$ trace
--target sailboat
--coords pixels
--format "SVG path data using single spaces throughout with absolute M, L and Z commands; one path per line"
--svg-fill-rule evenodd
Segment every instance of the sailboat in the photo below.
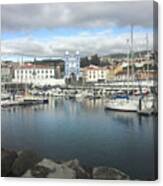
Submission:
M 142 109 L 151 108 L 153 103 L 152 100 L 142 99 L 144 98 L 143 95 L 138 96 L 140 97 L 135 96 L 129 97 L 129 87 L 128 88 L 128 94 L 126 95 L 120 95 L 116 96 L 108 101 L 105 106 L 105 109 L 120 111 L 129 112 L 136 112 L 142 110 Z M 132 60 L 133 58 L 133 27 L 131 27 L 131 54 Z M 128 79 L 129 81 L 129 54 L 130 52 L 128 52 L 128 62 L 127 73 Z M 132 67 L 132 74 L 134 74 L 133 69 Z M 128 81 L 128 86 L 129 86 L 129 82 Z M 141 87 L 138 88 L 141 90 Z M 129 42 L 129 40 L 126 41 Z M 141 91 L 140 91 L 141 93 L 143 92 Z
M 130 99 L 127 95 L 125 99 L 125 97 L 121 98 L 120 97 L 118 98 L 109 100 L 105 106 L 105 109 L 120 111 L 131 112 L 137 112 L 138 108 L 138 100 Z

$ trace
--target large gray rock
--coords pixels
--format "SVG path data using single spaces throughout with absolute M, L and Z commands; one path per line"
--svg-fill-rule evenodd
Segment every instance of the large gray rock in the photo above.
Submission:
M 128 180 L 129 178 L 129 176 L 123 172 L 119 170 L 114 168 L 102 167 L 96 167 L 92 169 L 94 170 L 93 171 L 92 173 L 93 179 L 98 179 L 113 180 Z
M 41 160 L 41 158 L 35 153 L 31 151 L 25 150 L 24 152 L 23 150 L 13 164 L 12 168 L 12 172 L 13 176 L 19 177 L 20 176 L 25 173 L 28 169 L 32 168 L 35 164 Z
M 10 176 L 11 170 L 11 166 L 12 168 L 13 163 L 17 157 L 17 153 L 14 151 L 10 151 L 5 149 L 1 149 L 1 176 L 3 177 Z
M 45 167 L 50 169 L 52 171 L 46 176 L 49 178 L 62 178 L 71 179 L 76 178 L 76 172 L 74 170 L 63 164 L 59 164 L 51 160 L 45 159 L 42 160 L 44 161 L 39 162 L 38 165 Z
M 72 179 L 76 178 L 76 172 L 72 169 L 67 166 L 68 165 L 63 164 L 59 164 L 49 159 L 44 159 L 38 163 L 31 169 L 25 172 L 25 174 L 21 177 L 38 177 L 55 178 L 59 178 Z
M 31 178 L 29 177 L 43 178 L 47 177 L 47 176 L 51 171 L 51 170 L 45 167 L 39 165 L 35 165 L 31 170 L 27 170 L 23 176 L 21 177 L 26 177 Z
M 56 168 L 56 170 L 52 172 L 50 172 L 47 176 L 47 178 L 56 178 L 71 179 L 75 179 L 76 177 L 76 172 L 72 169 L 71 169 L 66 166 L 61 164 L 62 165 L 57 165 Z
M 85 169 L 81 166 L 79 160 L 77 159 L 73 159 L 75 160 L 71 160 L 64 163 L 64 164 L 70 168 L 72 168 L 76 173 L 76 178 L 81 179 L 87 179 L 91 178 L 91 173 Z

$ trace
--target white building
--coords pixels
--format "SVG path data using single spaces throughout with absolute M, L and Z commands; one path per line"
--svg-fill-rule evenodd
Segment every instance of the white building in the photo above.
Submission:
M 71 56 L 68 51 L 66 51 L 65 56 L 64 64 L 65 68 L 65 79 L 67 78 L 71 78 L 72 75 L 75 75 L 76 79 L 78 80 L 80 76 L 80 56 L 79 51 L 76 52 L 74 56 Z
M 55 79 L 55 71 L 54 67 L 49 66 L 45 65 L 38 65 L 28 64 L 26 65 L 22 65 L 15 69 L 14 73 L 14 77 L 13 82 L 22 83 L 30 83 L 38 85 L 63 85 L 64 83 L 64 79 Z
M 99 67 L 94 65 L 90 65 L 90 66 L 84 68 L 83 73 L 84 71 L 84 75 L 86 82 L 92 82 L 105 81 L 107 80 L 109 69 L 108 69 L 105 67 Z

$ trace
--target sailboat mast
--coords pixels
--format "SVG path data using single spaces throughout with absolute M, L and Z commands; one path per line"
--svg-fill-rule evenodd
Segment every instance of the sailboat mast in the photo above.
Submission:
M 133 81 L 134 79 L 134 65 L 133 60 L 134 56 L 133 49 L 133 31 L 134 27 L 135 26 L 131 25 L 131 63 L 132 77 Z
M 130 72 L 130 56 L 129 58 L 130 54 L 130 50 L 129 39 L 125 40 L 127 41 L 127 48 L 128 46 L 127 51 L 127 79 L 128 83 L 127 84 L 127 92 L 129 95 L 129 86 Z
M 147 62 L 147 81 L 149 78 L 149 50 L 148 46 L 149 44 L 148 37 L 148 33 L 146 33 L 146 52 L 147 58 L 146 56 Z

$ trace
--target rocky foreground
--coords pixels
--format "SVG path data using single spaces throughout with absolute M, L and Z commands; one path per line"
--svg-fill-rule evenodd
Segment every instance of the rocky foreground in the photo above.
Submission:
M 104 167 L 98 167 L 88 168 L 81 166 L 79 160 L 76 159 L 68 161 L 55 161 L 50 159 L 44 158 L 39 157 L 36 153 L 27 150 L 21 151 L 18 152 L 4 149 L 2 149 L 1 152 L 1 173 L 2 177 L 22 177 L 49 178 L 55 178 L 76 179 L 97 179 L 118 180 L 127 180 L 131 178 L 123 172 L 119 170 L 114 168 Z

